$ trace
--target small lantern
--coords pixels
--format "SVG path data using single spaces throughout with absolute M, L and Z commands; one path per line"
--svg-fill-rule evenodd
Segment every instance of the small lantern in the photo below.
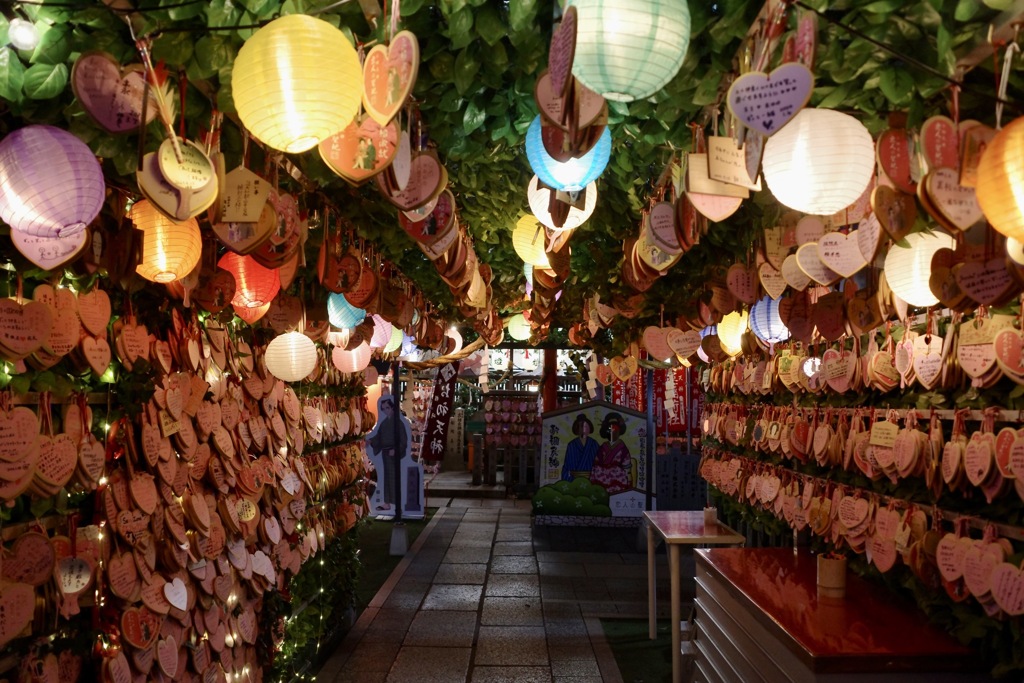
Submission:
M 347 300 L 343 294 L 331 293 L 328 298 L 328 315 L 330 323 L 334 326 L 343 329 L 350 329 L 355 327 L 365 319 L 366 315 L 366 311 L 362 309 L 352 306 Z
M 564 162 L 557 161 L 549 155 L 543 145 L 541 120 L 539 114 L 531 124 L 527 133 L 526 148 L 529 164 L 542 183 L 557 190 L 576 192 L 581 190 L 599 177 L 606 167 L 610 157 L 611 145 L 610 130 L 606 128 L 593 148 L 581 157 Z
M 194 217 L 182 222 L 176 222 L 171 220 L 158 210 L 147 200 L 140 200 L 133 204 L 130 215 L 135 227 L 143 232 L 142 258 L 135 271 L 144 278 L 153 282 L 162 283 L 175 282 L 190 274 L 199 262 L 202 250 L 202 240 L 198 224 Z
M 691 22 L 686 0 L 571 0 L 568 4 L 577 8 L 577 35 L 573 73 L 584 85 L 611 100 L 627 102 L 648 97 L 662 89 L 678 72 L 683 62 L 690 40 Z
M 267 371 L 275 377 L 285 382 L 295 382 L 304 379 L 314 370 L 318 357 L 315 343 L 304 334 L 296 331 L 292 331 L 279 336 L 272 340 L 266 349 L 265 360 Z
M 754 334 L 765 343 L 774 344 L 787 340 L 790 336 L 790 332 L 781 319 L 779 311 L 779 300 L 766 295 L 752 306 L 750 314 L 749 325 Z
M 1024 117 L 1015 120 L 1000 131 L 988 145 L 980 160 L 977 171 L 976 196 L 984 215 L 995 230 L 1008 237 L 1024 242 L 1024 195 L 1020 192 L 1024 184 L 1024 156 L 1020 153 L 1024 145 Z
M 763 173 L 770 190 L 777 200 L 788 208 L 814 215 L 831 215 L 854 203 L 868 186 L 875 169 L 875 150 L 872 138 L 865 126 L 852 116 L 832 110 L 804 108 L 766 142 L 763 160 Z
M 250 307 L 242 307 L 232 304 L 234 312 L 242 321 L 250 325 L 253 325 L 264 317 L 269 310 L 272 302 L 268 302 L 262 306 Z
M 383 353 L 391 353 L 400 349 L 404 338 L 404 334 L 401 328 L 392 326 L 391 336 L 390 338 L 383 348 Z
M 360 372 L 368 366 L 372 355 L 372 351 L 367 343 L 363 342 L 353 350 L 349 351 L 339 347 L 335 347 L 332 351 L 332 362 L 338 370 L 344 373 L 353 373 Z
M 394 329 L 392 324 L 375 313 L 372 317 L 374 329 L 369 343 L 370 349 L 376 349 L 385 347 L 390 340 Z
M 105 184 L 100 164 L 87 145 L 70 132 L 51 126 L 34 125 L 14 130 L 0 142 L 0 218 L 14 229 L 37 237 L 58 238 L 79 233 L 98 215 L 105 197 Z
M 526 264 L 543 268 L 551 268 L 545 248 L 545 229 L 534 216 L 527 214 L 518 221 L 512 235 L 512 239 L 514 250 Z
M 507 325 L 509 336 L 516 340 L 521 341 L 528 340 L 531 334 L 530 324 L 521 313 L 511 316 L 508 320 Z
M 739 312 L 735 311 L 724 316 L 721 322 L 717 327 L 717 333 L 723 350 L 730 356 L 738 356 L 742 350 L 742 338 L 748 327 L 748 315 L 746 311 Z
M 290 153 L 304 152 L 346 127 L 355 117 L 361 102 L 362 72 L 358 56 L 343 32 L 324 20 L 302 14 L 290 14 L 274 20 L 254 33 L 242 46 L 234 62 L 231 82 L 235 107 L 243 124 L 260 141 L 275 149 Z
M 955 245 L 954 238 L 945 233 L 937 232 L 928 233 L 918 232 L 905 236 L 910 247 L 902 247 L 898 244 L 893 244 L 890 248 L 885 260 L 884 269 L 886 280 L 894 294 L 910 305 L 920 307 L 928 307 L 938 303 L 938 299 L 932 292 L 929 284 L 932 259 L 937 251 L 944 248 L 952 249 Z
M 541 223 L 555 231 L 563 231 L 577 228 L 591 216 L 596 206 L 598 193 L 596 183 L 592 182 L 585 187 L 582 208 L 570 204 L 567 215 L 561 225 L 557 225 L 549 210 L 549 204 L 555 191 L 541 184 L 538 177 L 534 176 L 528 188 L 528 198 L 531 211 Z
M 278 271 L 264 267 L 255 261 L 252 257 L 239 255 L 229 251 L 218 262 L 219 267 L 231 273 L 236 279 L 236 289 L 232 304 L 238 308 L 259 308 L 269 304 L 280 290 L 280 281 Z

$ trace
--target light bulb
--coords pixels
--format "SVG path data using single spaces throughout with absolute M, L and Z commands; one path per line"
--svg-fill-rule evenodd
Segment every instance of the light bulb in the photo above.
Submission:
M 20 50 L 34 50 L 40 42 L 40 35 L 34 24 L 30 21 L 20 18 L 13 18 L 9 24 L 8 37 L 11 45 Z

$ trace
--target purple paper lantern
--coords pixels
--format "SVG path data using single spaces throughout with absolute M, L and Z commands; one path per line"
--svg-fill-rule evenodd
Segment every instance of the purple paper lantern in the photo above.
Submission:
M 105 185 L 100 164 L 88 146 L 71 133 L 52 126 L 32 125 L 14 131 L 0 142 L 0 217 L 14 229 L 37 237 L 58 238 L 79 233 L 98 215 L 105 197 Z

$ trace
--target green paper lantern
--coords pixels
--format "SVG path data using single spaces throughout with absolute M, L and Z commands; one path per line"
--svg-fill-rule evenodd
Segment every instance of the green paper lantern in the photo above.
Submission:
M 610 100 L 627 102 L 648 97 L 662 89 L 679 72 L 690 40 L 691 20 L 686 0 L 571 0 L 568 4 L 577 7 L 577 38 L 573 74 L 584 85 Z

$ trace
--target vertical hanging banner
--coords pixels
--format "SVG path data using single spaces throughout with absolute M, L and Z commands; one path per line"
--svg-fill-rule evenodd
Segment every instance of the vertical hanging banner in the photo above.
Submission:
M 454 361 L 440 367 L 435 380 L 430 405 L 426 419 L 426 427 L 423 433 L 424 439 L 424 444 L 421 456 L 424 461 L 435 462 L 443 458 L 447 443 L 447 436 L 454 400 L 455 388 L 460 362 Z

